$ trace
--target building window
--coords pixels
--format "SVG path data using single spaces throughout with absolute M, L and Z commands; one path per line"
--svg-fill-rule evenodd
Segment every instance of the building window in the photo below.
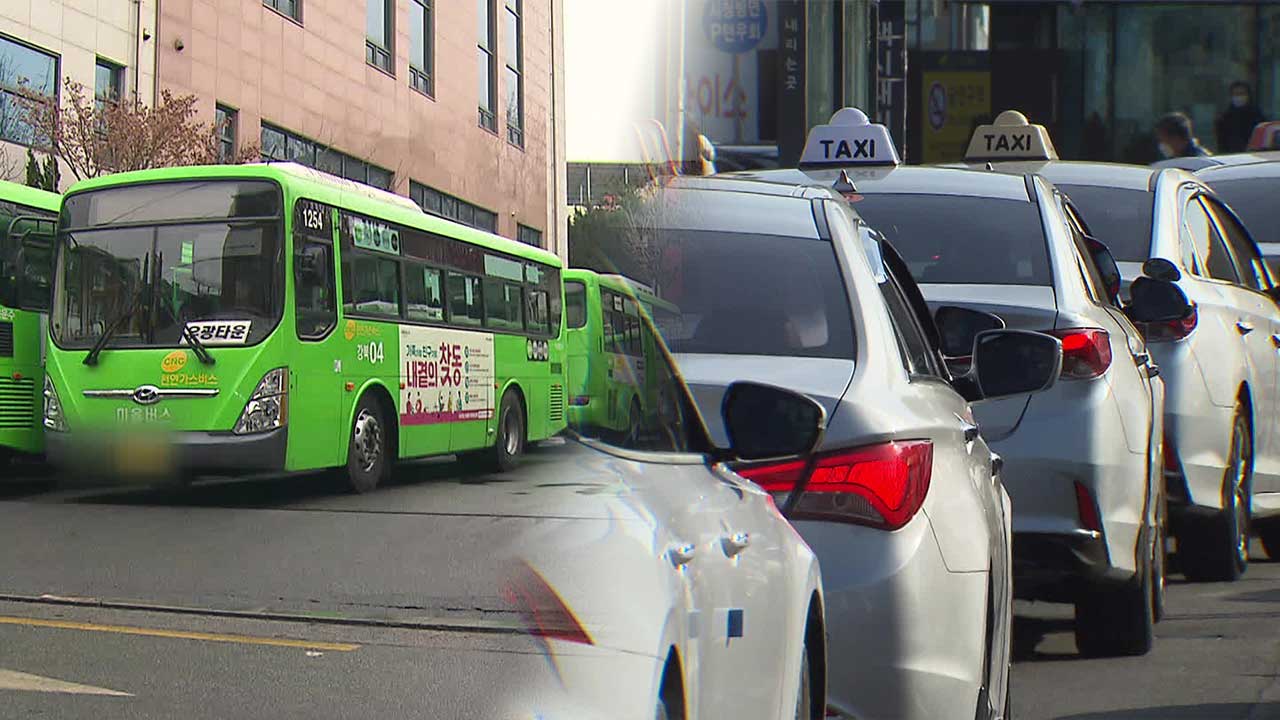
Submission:
M 95 70 L 95 105 L 100 109 L 108 102 L 113 103 L 118 102 L 123 95 L 124 87 L 123 77 L 124 73 L 123 67 L 103 58 L 97 58 Z
M 504 87 L 506 107 L 507 140 L 516 147 L 524 147 L 523 115 L 522 16 L 522 0 L 505 0 L 505 8 L 503 16 Z
M 496 233 L 497 217 L 496 213 L 411 180 L 409 194 L 411 199 L 427 213 L 492 233 Z
M 390 74 L 394 74 L 392 65 L 393 9 L 391 0 L 367 0 L 367 26 L 366 59 L 368 63 Z
M 410 0 L 410 55 L 409 66 L 411 87 L 429 96 L 434 96 L 433 72 L 434 68 L 434 19 L 432 9 L 432 0 Z
M 477 0 L 478 16 L 478 78 L 479 125 L 491 131 L 497 132 L 495 108 L 496 104 L 496 60 L 494 52 L 494 43 L 493 0 Z
M 260 143 L 263 159 L 267 161 L 284 161 L 295 162 L 341 177 L 385 190 L 391 191 L 395 175 L 391 171 L 282 129 L 263 123 L 261 130 Z
M 542 232 L 534 228 L 522 224 L 518 224 L 517 231 L 517 240 L 522 243 L 541 248 L 542 246 Z
M 25 145 L 44 144 L 36 136 L 20 98 L 34 99 L 43 102 L 56 102 L 58 79 L 58 62 L 55 56 L 0 36 L 0 139 Z
M 238 114 L 236 110 L 223 105 L 219 104 L 215 108 L 215 129 L 218 140 L 218 157 L 220 162 L 230 163 L 235 155 L 235 151 Z
M 301 4 L 302 0 L 263 0 L 263 5 L 297 22 L 301 23 Z

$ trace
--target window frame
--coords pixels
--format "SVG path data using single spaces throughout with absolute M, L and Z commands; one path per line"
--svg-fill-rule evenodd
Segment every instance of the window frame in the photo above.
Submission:
M 381 3 L 383 10 L 383 30 L 386 40 L 386 46 L 381 45 L 370 37 L 368 24 L 366 22 L 366 51 L 365 56 L 366 64 L 394 77 L 395 73 L 395 0 L 366 0 L 366 21 L 369 3 Z
M 1235 261 L 1224 238 L 1220 235 L 1210 208 L 1200 198 L 1205 194 L 1199 190 L 1190 194 L 1184 202 L 1180 219 L 1180 231 L 1185 230 L 1190 241 L 1190 249 L 1196 266 L 1191 272 L 1202 280 L 1238 286 L 1243 286 L 1236 267 Z M 1208 251 L 1213 252 L 1214 240 L 1216 239 L 1226 257 L 1233 278 L 1223 278 L 1215 276 L 1208 265 L 1208 258 L 1201 257 L 1188 223 L 1187 212 L 1193 205 L 1203 212 L 1208 223 L 1207 227 L 1209 232 Z M 1180 237 L 1180 241 L 1186 239 Z
M 284 18 L 289 20 L 299 25 L 303 25 L 303 0 L 262 0 L 263 6 Z M 283 2 L 292 2 L 295 14 L 287 12 L 278 6 Z
M 488 79 L 487 87 L 488 97 L 480 100 L 487 100 L 487 108 L 483 102 L 478 103 L 478 123 L 480 127 L 497 135 L 497 60 L 495 30 L 496 0 L 478 0 L 477 7 L 482 4 L 486 15 L 484 19 L 486 28 L 486 37 L 477 38 L 477 50 L 485 56 L 485 67 L 477 69 L 486 74 Z
M 515 116 L 516 124 L 512 124 L 512 109 L 508 106 L 506 116 L 506 137 L 509 144 L 520 149 L 525 148 L 524 77 L 523 67 L 524 33 L 523 0 L 503 0 L 503 21 L 507 20 L 507 14 L 514 16 L 515 22 L 516 46 L 515 50 L 503 48 L 503 68 L 515 75 Z M 514 53 L 515 66 L 511 66 L 509 53 Z M 507 81 L 506 74 L 504 71 L 504 87 Z
M 95 79 L 94 96 L 95 104 L 100 108 L 106 103 L 118 103 L 123 98 L 125 90 L 125 67 L 121 64 L 101 56 L 95 56 Z M 103 89 L 98 86 L 98 73 L 100 69 L 107 70 L 109 85 L 104 95 Z
M 1208 212 L 1211 221 L 1217 228 L 1232 259 L 1240 280 L 1238 284 L 1242 287 L 1264 294 L 1275 285 L 1266 264 L 1247 229 L 1243 224 L 1226 205 L 1211 195 L 1201 194 L 1201 199 Z M 1256 287 L 1253 282 L 1261 283 Z M 1241 257 L 1242 251 L 1247 257 Z M 1249 277 L 1245 278 L 1246 270 Z M 1236 232 L 1230 232 L 1233 228 Z
M 391 170 L 328 146 L 264 120 L 260 123 L 259 146 L 263 160 L 280 162 L 291 161 L 289 150 L 290 142 L 309 146 L 312 164 L 301 163 L 308 167 L 372 187 L 390 191 L 395 181 L 395 173 Z M 279 135 L 283 144 L 281 153 L 277 155 L 267 154 L 268 145 L 264 136 L 269 133 Z M 327 168 L 320 168 L 320 157 L 325 154 L 331 155 L 341 166 L 342 172 L 334 173 Z M 385 173 L 388 180 L 388 187 L 383 187 L 369 183 L 370 168 Z M 350 177 L 350 173 L 346 172 L 348 164 L 363 164 L 363 178 Z
M 517 241 L 529 246 L 544 249 L 543 240 L 544 235 L 542 231 L 527 225 L 517 223 Z M 535 237 L 537 242 L 530 242 L 529 237 Z
M 411 88 L 430 98 L 435 99 L 434 71 L 435 67 L 435 40 L 434 36 L 435 22 L 434 0 L 410 0 L 410 19 L 412 23 L 412 4 L 422 8 L 423 16 L 422 35 L 423 39 L 422 58 L 415 58 L 413 52 L 413 43 L 410 41 L 409 74 L 409 83 Z M 415 60 L 423 60 L 421 64 L 415 64 Z
M 891 323 L 894 328 L 904 369 L 911 380 L 930 379 L 946 382 L 946 378 L 935 350 L 929 340 L 927 333 L 920 326 L 910 302 L 894 274 L 886 270 L 886 280 L 878 284 Z M 920 359 L 924 360 L 925 368 L 918 368 L 912 352 L 908 346 L 914 340 L 918 342 L 922 351 Z M 904 316 L 899 319 L 895 303 Z
M 215 103 L 215 129 L 218 139 L 220 160 L 224 163 L 230 163 L 235 156 L 238 138 L 238 110 L 222 103 Z M 222 121 L 217 120 L 219 113 L 223 116 Z
M 0 33 L 0 43 L 7 43 L 21 49 L 43 57 L 50 62 L 52 70 L 52 85 L 51 94 L 38 93 L 25 88 L 20 85 L 7 85 L 0 82 L 0 101 L 6 96 L 16 99 L 21 98 L 59 106 L 61 101 L 60 92 L 62 82 L 61 67 L 61 56 L 45 49 L 15 37 Z M 17 145 L 39 149 L 48 147 L 48 142 L 43 142 L 35 136 L 35 128 L 24 122 L 19 115 L 14 121 L 15 126 L 20 126 L 31 132 L 30 142 L 17 136 L 8 136 L 3 133 L 3 126 L 0 126 L 0 141 L 10 142 Z
M 302 342 L 319 342 L 328 338 L 338 326 L 339 308 L 336 275 L 337 259 L 333 241 L 319 236 L 300 231 L 295 228 L 292 240 L 293 246 L 291 256 L 294 291 L 293 301 L 295 318 L 295 337 Z M 326 275 L 327 287 L 332 301 L 330 311 L 330 322 L 323 332 L 316 334 L 304 334 L 300 325 L 302 315 L 299 311 L 298 296 L 300 286 L 297 263 L 299 255 L 298 249 L 304 245 L 314 245 L 326 248 L 328 252 L 328 271 Z

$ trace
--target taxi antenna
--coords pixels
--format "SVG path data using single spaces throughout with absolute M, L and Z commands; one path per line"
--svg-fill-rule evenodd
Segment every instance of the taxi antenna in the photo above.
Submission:
M 857 189 L 850 178 L 846 170 L 841 169 L 839 176 L 833 186 L 833 189 L 841 193 L 856 193 Z

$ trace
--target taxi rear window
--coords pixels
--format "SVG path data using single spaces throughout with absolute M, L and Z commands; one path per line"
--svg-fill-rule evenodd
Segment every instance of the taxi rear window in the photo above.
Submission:
M 1257 243 L 1280 243 L 1280 213 L 1277 209 L 1277 199 L 1280 195 L 1280 180 L 1272 178 L 1241 178 L 1243 179 L 1215 181 L 1210 184 L 1218 194 L 1240 217 Z
M 1045 237 L 1038 208 L 1027 201 L 965 196 L 913 194 L 869 194 L 852 203 L 858 214 L 890 241 L 903 257 L 916 281 L 924 284 L 1052 285 L 1052 280 Z
M 1149 258 L 1152 233 L 1152 221 L 1154 194 L 1140 190 L 1131 190 L 1094 186 L 1057 184 L 1058 188 L 1069 196 L 1079 210 L 1083 221 L 1095 238 L 1108 246 L 1116 260 L 1122 262 L 1143 262 Z
M 824 240 L 712 231 L 665 230 L 661 235 L 657 294 L 679 311 L 657 326 L 672 353 L 754 355 L 854 359 L 853 322 L 851 308 L 832 243 Z

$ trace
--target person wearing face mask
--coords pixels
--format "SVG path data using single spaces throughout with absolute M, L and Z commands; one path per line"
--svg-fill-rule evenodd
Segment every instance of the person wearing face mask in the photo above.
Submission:
M 1215 125 L 1218 153 L 1233 153 L 1244 152 L 1247 148 L 1252 130 L 1259 123 L 1265 120 L 1264 116 L 1253 100 L 1250 86 L 1246 83 L 1238 81 L 1231 84 L 1230 89 L 1231 98 L 1229 107 L 1218 117 Z
M 1183 113 L 1175 112 L 1166 115 L 1159 119 L 1155 126 L 1155 134 L 1161 154 L 1166 158 L 1191 157 L 1203 157 L 1211 154 L 1200 144 L 1195 136 L 1191 119 Z

